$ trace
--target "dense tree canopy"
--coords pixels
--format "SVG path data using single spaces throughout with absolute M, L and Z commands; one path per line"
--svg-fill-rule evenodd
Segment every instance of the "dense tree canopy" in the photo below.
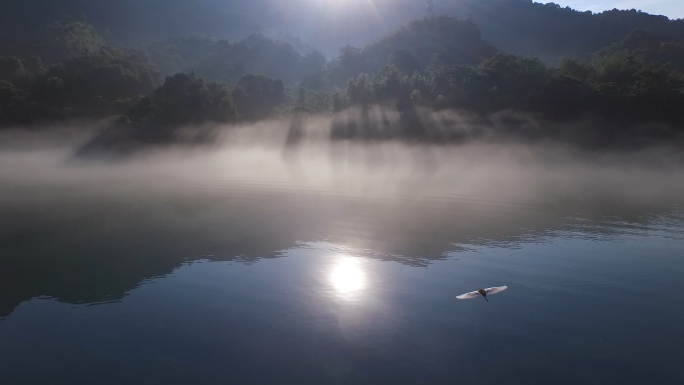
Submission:
M 241 77 L 233 94 L 235 102 L 242 117 L 252 120 L 268 117 L 273 113 L 274 108 L 282 103 L 285 97 L 285 89 L 282 80 L 278 79 L 273 80 L 263 75 L 255 75 L 252 74 Z
M 331 66 L 331 76 L 335 84 L 339 84 L 350 77 L 355 76 L 362 72 L 373 72 L 378 70 L 389 62 L 393 62 L 397 68 L 404 72 L 426 68 L 432 58 L 437 54 L 446 64 L 465 64 L 474 65 L 493 54 L 497 51 L 483 39 L 476 25 L 470 20 L 458 20 L 454 18 L 442 16 L 417 20 L 401 28 L 392 34 L 362 49 L 349 46 L 343 47 L 340 51 L 340 56 Z
M 31 94 L 31 101 L 53 107 L 68 109 L 74 116 L 100 116 L 116 112 L 114 109 L 117 103 L 126 104 L 127 101 L 152 92 L 159 84 L 159 74 L 155 67 L 149 62 L 145 56 L 137 52 L 120 49 L 102 49 L 94 52 L 89 52 L 58 65 L 52 67 L 44 74 L 35 80 Z
M 0 42 L 0 52 L 24 58 L 25 57 L 36 56 L 40 57 L 42 62 L 48 65 L 56 64 L 83 54 L 88 51 L 92 52 L 102 48 L 105 44 L 104 38 L 99 34 L 93 25 L 83 21 L 54 21 L 31 32 L 24 36 L 19 35 L 14 39 Z
M 7 25 L 0 27 L 0 125 L 11 125 L 71 118 L 103 118 L 119 116 L 132 127 L 161 129 L 215 122 L 264 119 L 289 111 L 337 112 L 356 105 L 366 109 L 375 104 L 394 106 L 405 116 L 416 107 L 465 110 L 485 116 L 504 110 L 520 111 L 555 120 L 574 120 L 589 115 L 624 125 L 658 121 L 680 127 L 684 122 L 684 76 L 684 23 L 635 11 L 613 11 L 595 14 L 524 0 L 467 0 L 447 6 L 455 12 L 472 11 L 467 19 L 439 16 L 415 20 L 365 47 L 343 46 L 332 61 L 290 33 L 280 32 L 273 38 L 258 33 L 233 41 L 205 35 L 174 36 L 133 49 L 109 46 L 121 39 L 102 25 L 101 15 L 90 19 L 41 14 L 34 20 L 40 27 L 8 40 Z M 64 10 L 94 10 L 93 5 L 67 0 Z M 183 6 L 189 17 L 202 13 Z M 43 0 L 32 0 L 34 5 L 48 6 Z M 29 10 L 13 0 L 10 5 Z M 492 30 L 495 17 L 500 24 Z
M 684 20 L 670 20 L 666 17 L 649 14 L 635 10 L 613 10 L 595 14 L 591 12 L 581 12 L 553 3 L 544 4 L 530 0 L 465 0 L 441 5 L 444 11 L 462 17 L 470 16 L 483 32 L 484 38 L 503 51 L 524 56 L 537 56 L 548 64 L 556 65 L 565 56 L 586 59 L 599 49 L 618 42 L 635 29 L 641 29 L 655 36 L 662 41 L 684 42 Z
M 163 127 L 177 127 L 190 124 L 196 125 L 208 122 L 230 122 L 236 118 L 236 111 L 232 98 L 230 88 L 224 84 L 216 83 L 207 83 L 195 76 L 181 73 L 167 78 L 162 86 L 155 90 L 150 97 L 145 97 L 134 107 L 130 110 L 128 115 L 135 124 L 156 128 Z
M 181 36 L 212 35 L 220 39 L 239 40 L 253 34 L 274 31 L 278 39 L 308 52 L 309 43 L 328 55 L 334 55 L 339 47 L 348 44 L 361 47 L 386 35 L 401 25 L 425 14 L 424 3 L 416 0 L 373 0 L 373 11 L 369 12 L 366 7 L 337 7 L 335 17 L 326 17 L 334 2 L 313 2 L 309 0 L 291 0 L 285 3 L 277 0 L 197 0 L 189 2 L 185 0 L 4 0 L 0 6 L 0 47 L 3 40 L 31 35 L 54 21 L 88 21 L 112 43 L 136 47 L 155 41 Z M 537 56 L 548 64 L 555 65 L 565 56 L 582 59 L 605 46 L 618 42 L 634 29 L 642 29 L 665 41 L 681 42 L 684 37 L 684 22 L 633 10 L 613 10 L 600 13 L 580 12 L 552 3 L 534 2 L 530 0 L 461 0 L 437 2 L 436 12 L 463 19 L 470 17 L 479 27 L 485 39 L 503 51 L 524 56 Z

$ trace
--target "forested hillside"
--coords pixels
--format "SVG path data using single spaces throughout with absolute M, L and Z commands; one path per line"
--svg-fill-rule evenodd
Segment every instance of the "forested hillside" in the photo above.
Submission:
M 3 0 L 0 15 L 0 40 L 5 44 L 9 40 L 16 43 L 30 37 L 55 21 L 88 21 L 112 44 L 121 44 L 135 48 L 156 41 L 195 35 L 210 35 L 218 39 L 240 40 L 257 33 L 273 36 L 290 34 L 331 57 L 342 45 L 365 46 L 391 33 L 400 26 L 424 15 L 426 5 L 420 0 L 375 0 L 371 1 L 347 0 L 344 6 L 332 1 L 292 0 L 285 3 L 278 0 L 116 0 Z M 662 42 L 681 42 L 684 37 L 684 22 L 632 10 L 614 10 L 596 14 L 564 8 L 552 3 L 544 4 L 526 0 L 436 0 L 436 13 L 463 19 L 471 18 L 482 32 L 484 38 L 500 50 L 524 56 L 536 56 L 551 65 L 557 65 L 563 56 L 583 59 L 606 46 L 619 42 L 635 29 L 640 29 Z
M 554 66 L 564 57 L 587 59 L 596 51 L 622 40 L 634 30 L 643 30 L 659 42 L 684 42 L 684 20 L 671 20 L 664 16 L 652 15 L 634 10 L 613 10 L 595 14 L 561 7 L 554 3 L 536 3 L 531 0 L 464 0 L 443 3 L 443 11 L 464 18 L 470 16 L 481 29 L 485 38 L 498 48 L 504 51 L 524 56 L 536 56 Z
M 505 110 L 517 111 L 556 121 L 572 121 L 589 116 L 625 126 L 653 122 L 670 124 L 667 135 L 678 135 L 684 122 L 684 77 L 683 22 L 633 11 L 611 11 L 596 15 L 523 0 L 468 0 L 443 9 L 466 17 L 439 16 L 418 18 L 363 46 L 341 45 L 337 55 L 328 58 L 288 31 L 271 36 L 254 32 L 239 40 L 222 38 L 231 19 L 226 6 L 207 0 L 190 7 L 171 0 L 158 20 L 148 14 L 163 6 L 153 1 L 115 2 L 65 0 L 62 6 L 42 0 L 8 1 L 2 4 L 3 10 L 12 9 L 15 13 L 0 12 L 0 124 L 6 126 L 49 123 L 77 118 L 100 119 L 114 117 L 119 124 L 161 131 L 188 124 L 256 120 L 301 111 L 332 113 L 356 106 L 387 105 L 405 112 L 420 108 L 433 110 L 456 109 L 484 116 Z M 131 44 L 127 34 L 136 33 L 145 17 L 150 23 L 145 43 Z M 250 8 L 236 6 L 232 11 L 248 13 Z M 195 34 L 199 32 L 217 32 L 215 36 Z M 183 13 L 185 22 L 173 21 Z

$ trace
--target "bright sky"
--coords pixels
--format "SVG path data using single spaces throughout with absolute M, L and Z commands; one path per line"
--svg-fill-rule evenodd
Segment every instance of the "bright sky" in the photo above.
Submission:
M 564 7 L 568 6 L 571 8 L 583 11 L 590 10 L 594 12 L 599 12 L 616 8 L 619 9 L 634 9 L 653 14 L 665 15 L 672 19 L 684 18 L 684 0 L 554 0 L 533 0 L 536 2 L 546 3 L 553 2 Z

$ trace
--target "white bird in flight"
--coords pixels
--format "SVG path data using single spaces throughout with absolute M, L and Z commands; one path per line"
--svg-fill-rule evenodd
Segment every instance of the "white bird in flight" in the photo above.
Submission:
M 478 290 L 470 292 L 457 296 L 455 297 L 458 299 L 473 299 L 482 296 L 488 303 L 487 295 L 491 295 L 496 294 L 505 290 L 508 289 L 508 286 L 502 286 L 498 287 L 493 287 L 485 289 L 478 288 Z

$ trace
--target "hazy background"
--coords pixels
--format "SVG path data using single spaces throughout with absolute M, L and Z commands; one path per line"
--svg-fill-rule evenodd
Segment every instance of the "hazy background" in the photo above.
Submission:
M 479 245 L 505 245 L 509 247 L 577 232 L 598 240 L 626 234 L 674 236 L 680 219 L 684 191 L 682 151 L 662 147 L 631 151 L 582 151 L 560 144 L 473 143 L 459 146 L 414 144 L 391 141 L 374 143 L 329 140 L 330 118 L 309 119 L 301 128 L 306 134 L 295 144 L 288 141 L 288 123 L 272 121 L 220 131 L 211 147 L 159 147 L 124 158 L 79 158 L 74 155 L 90 138 L 81 128 L 53 128 L 54 140 L 22 131 L 0 133 L 4 147 L 0 153 L 0 178 L 4 183 L 0 202 L 0 236 L 2 240 L 2 313 L 7 316 L 20 303 L 41 294 L 72 303 L 118 300 L 144 280 L 168 273 L 186 262 L 200 259 L 252 261 L 280 255 L 280 251 L 308 243 L 323 241 L 345 246 L 350 253 L 422 267 L 453 252 Z

